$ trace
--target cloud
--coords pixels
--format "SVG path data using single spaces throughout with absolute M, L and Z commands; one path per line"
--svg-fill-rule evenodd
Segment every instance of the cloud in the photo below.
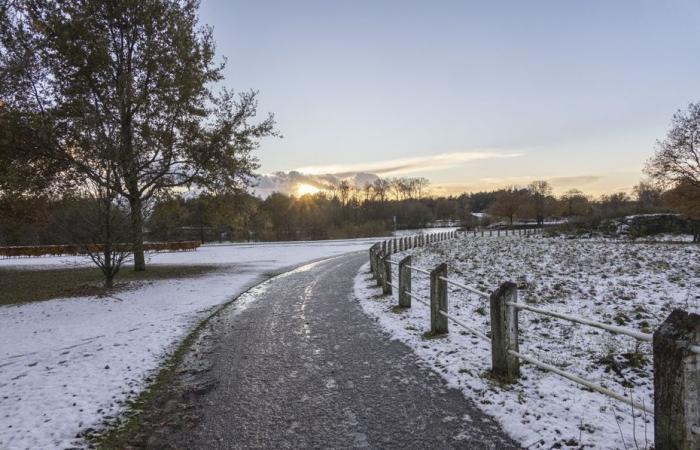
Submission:
M 361 187 L 368 183 L 371 183 L 379 177 L 374 174 L 362 172 L 343 174 L 307 174 L 296 171 L 280 172 L 269 174 L 260 175 L 253 189 L 255 195 L 259 196 L 264 198 L 275 192 L 290 194 L 296 194 L 297 190 L 300 185 L 307 185 L 312 186 L 320 190 L 326 190 L 336 185 L 342 180 L 348 181 L 352 186 Z
M 521 153 L 490 149 L 482 149 L 423 156 L 410 158 L 403 158 L 365 163 L 342 165 L 309 166 L 296 169 L 296 172 L 311 175 L 333 174 L 341 177 L 350 176 L 356 173 L 371 173 L 380 176 L 392 176 L 420 172 L 426 172 L 460 166 L 470 162 L 481 160 L 509 158 L 522 156 Z
M 293 194 L 297 192 L 299 185 L 309 185 L 321 190 L 328 189 L 344 180 L 356 187 L 361 188 L 380 177 L 387 177 L 413 173 L 421 173 L 454 167 L 481 160 L 520 157 L 520 153 L 489 149 L 447 153 L 409 158 L 404 158 L 365 163 L 342 165 L 311 166 L 299 168 L 288 172 L 279 172 L 260 175 L 253 189 L 256 196 L 266 197 L 275 192 Z
M 558 176 L 528 176 L 506 177 L 486 177 L 473 180 L 467 183 L 437 183 L 430 188 L 434 195 L 451 195 L 460 194 L 466 192 L 471 192 L 495 190 L 509 186 L 516 186 L 523 187 L 535 180 L 544 180 L 549 182 L 553 188 L 555 192 L 563 192 L 572 188 L 591 189 L 596 192 L 606 190 L 606 186 L 601 186 L 601 183 L 606 180 L 606 176 L 598 174 L 588 174 L 584 175 Z

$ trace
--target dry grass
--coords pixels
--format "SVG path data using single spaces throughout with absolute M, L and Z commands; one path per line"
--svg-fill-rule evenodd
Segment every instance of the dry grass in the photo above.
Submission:
M 123 267 L 115 279 L 115 285 L 113 289 L 107 291 L 102 284 L 102 274 L 96 267 L 44 269 L 39 270 L 31 269 L 0 268 L 0 306 L 7 305 L 33 302 L 65 297 L 110 295 L 137 285 L 147 281 L 180 278 L 193 277 L 214 270 L 216 266 L 200 265 L 184 266 L 152 265 L 144 272 L 135 272 L 129 267 Z

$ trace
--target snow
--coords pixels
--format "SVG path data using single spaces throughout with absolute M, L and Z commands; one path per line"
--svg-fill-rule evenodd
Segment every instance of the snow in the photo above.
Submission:
M 194 252 L 154 254 L 150 262 L 157 264 L 217 264 L 213 272 L 194 278 L 159 281 L 117 294 L 115 298 L 67 298 L 0 308 L 0 449 L 83 447 L 86 443 L 76 437 L 79 432 L 96 427 L 125 410 L 125 402 L 138 395 L 158 369 L 160 363 L 186 334 L 217 308 L 263 278 L 265 274 L 314 260 L 367 249 L 374 240 L 357 240 L 206 246 Z M 1 260 L 1 266 L 17 266 L 38 271 L 46 267 L 90 264 L 82 257 L 47 257 Z
M 519 300 L 549 310 L 650 332 L 676 307 L 697 312 L 700 308 L 700 246 L 581 240 L 539 237 L 478 237 L 468 236 L 409 251 L 413 256 L 412 266 L 429 269 L 447 260 L 451 278 L 489 293 L 504 281 L 511 280 L 519 285 Z M 550 448 L 554 445 L 590 448 L 647 448 L 653 444 L 653 416 L 600 394 L 588 391 L 554 374 L 523 364 L 521 381 L 509 386 L 500 385 L 486 376 L 491 366 L 490 345 L 451 323 L 449 336 L 439 339 L 423 339 L 422 334 L 429 329 L 429 309 L 415 301 L 409 311 L 397 313 L 391 309 L 397 302 L 397 295 L 383 297 L 370 279 L 365 266 L 355 280 L 355 294 L 365 311 L 395 338 L 407 344 L 452 386 L 458 388 L 479 407 L 499 420 L 506 432 L 529 448 Z M 519 314 L 520 352 L 607 387 L 653 409 L 653 369 L 650 344 L 638 344 L 633 339 L 523 311 Z M 449 286 L 449 311 L 468 325 L 484 333 L 490 329 L 488 300 Z M 414 272 L 412 278 L 413 293 L 429 299 L 429 282 L 424 275 Z M 629 363 L 641 356 L 636 365 Z M 398 279 L 394 266 L 394 281 Z
M 403 229 L 394 231 L 393 234 L 396 237 L 413 236 L 419 234 L 430 234 L 435 233 L 450 232 L 458 229 L 458 227 L 451 226 L 447 227 L 434 227 L 415 229 Z M 380 240 L 382 238 L 377 238 Z

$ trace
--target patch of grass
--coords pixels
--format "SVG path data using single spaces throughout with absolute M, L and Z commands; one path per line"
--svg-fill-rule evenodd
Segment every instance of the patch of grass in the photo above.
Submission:
M 447 337 L 447 333 L 436 334 L 431 331 L 428 331 L 423 333 L 421 337 L 426 340 L 439 339 Z
M 203 321 L 191 332 L 185 338 L 159 368 L 158 373 L 146 389 L 141 392 L 136 398 L 127 402 L 126 407 L 126 413 L 119 421 L 108 426 L 103 434 L 92 435 L 88 434 L 84 438 L 99 450 L 119 450 L 129 448 L 133 448 L 132 441 L 144 427 L 145 421 L 142 412 L 151 408 L 162 396 L 167 395 L 168 389 L 172 384 L 177 369 L 182 362 L 185 355 L 197 338 L 200 332 L 210 319 L 222 309 L 218 309 L 213 314 Z M 227 302 L 224 306 L 231 303 Z
M 173 265 L 150 265 L 145 272 L 135 272 L 129 267 L 123 267 L 116 277 L 113 289 L 108 290 L 103 287 L 103 279 L 101 271 L 95 267 L 36 269 L 0 268 L 0 306 L 41 301 L 66 297 L 111 295 L 124 290 L 135 284 L 156 280 L 192 277 L 214 270 L 216 266 L 204 265 L 177 266 Z
M 398 314 L 408 311 L 408 308 L 398 305 L 396 305 L 391 308 L 391 312 Z

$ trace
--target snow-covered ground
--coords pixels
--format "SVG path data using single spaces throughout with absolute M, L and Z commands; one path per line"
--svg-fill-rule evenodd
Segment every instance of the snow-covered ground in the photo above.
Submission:
M 700 309 L 700 246 L 561 239 L 538 236 L 487 238 L 469 236 L 412 250 L 413 266 L 429 269 L 442 262 L 448 262 L 450 277 L 488 292 L 509 279 L 519 284 L 519 301 L 534 304 L 541 308 L 650 332 L 676 307 L 696 312 Z M 365 311 L 372 316 L 395 338 L 408 344 L 453 386 L 460 389 L 480 407 L 500 421 L 507 432 L 529 448 L 644 448 L 653 445 L 653 417 L 603 395 L 589 391 L 558 376 L 526 364 L 521 366 L 522 380 L 511 386 L 499 385 L 484 375 L 491 369 L 490 346 L 452 323 L 447 338 L 428 340 L 421 336 L 429 327 L 429 309 L 415 301 L 409 311 L 398 313 L 390 309 L 397 304 L 397 295 L 382 297 L 364 268 L 356 278 L 355 293 Z M 648 344 L 639 345 L 631 338 L 522 311 L 520 315 L 521 352 L 595 382 L 648 406 L 653 407 L 653 383 L 651 350 Z M 449 310 L 464 322 L 483 332 L 489 332 L 489 308 L 487 300 L 449 286 Z M 430 296 L 427 276 L 414 272 L 412 276 L 413 293 L 426 298 Z M 394 280 L 399 280 L 394 266 Z M 402 254 L 393 256 L 398 261 Z
M 374 239 L 356 240 L 205 246 L 195 252 L 154 254 L 150 259 L 152 264 L 214 264 L 218 266 L 213 272 L 194 278 L 153 282 L 138 288 L 117 294 L 118 298 L 80 298 L 60 299 L 14 306 L 0 307 L 0 450 L 35 448 L 39 449 L 64 448 L 84 444 L 75 436 L 82 430 L 99 426 L 103 420 L 119 415 L 127 400 L 136 396 L 147 384 L 162 360 L 195 325 L 215 309 L 261 279 L 264 274 L 317 259 L 367 249 Z M 83 257 L 44 257 L 0 260 L 1 267 L 17 266 L 32 270 L 59 266 L 91 264 Z

